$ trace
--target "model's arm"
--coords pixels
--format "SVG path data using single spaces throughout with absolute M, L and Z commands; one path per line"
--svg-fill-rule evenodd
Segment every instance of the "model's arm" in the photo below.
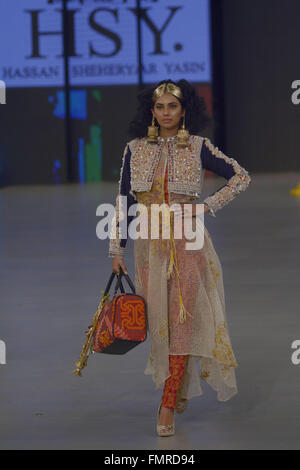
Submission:
M 128 143 L 124 150 L 121 169 L 120 174 L 118 194 L 117 193 L 115 208 L 115 217 L 113 218 L 111 235 L 109 243 L 109 257 L 115 257 L 117 254 L 122 260 L 124 257 L 127 238 L 121 238 L 121 235 L 119 233 L 120 215 L 125 212 L 124 201 L 127 200 L 127 212 L 132 204 L 137 202 L 130 192 L 130 165 L 131 151 Z M 126 237 L 128 237 L 128 227 L 131 221 L 134 217 L 127 214 Z M 116 224 L 116 237 L 112 239 L 113 228 L 114 230 L 114 224 Z M 120 230 L 123 229 L 121 225 Z M 121 199 L 120 196 L 124 196 Z
M 204 138 L 200 156 L 201 158 L 203 168 L 212 171 L 218 175 L 227 179 L 227 184 L 211 195 L 206 198 L 203 202 L 209 209 L 211 215 L 215 217 L 215 213 L 222 208 L 239 194 L 247 188 L 251 181 L 251 179 L 247 171 L 235 160 L 227 156 L 211 143 L 208 138 Z

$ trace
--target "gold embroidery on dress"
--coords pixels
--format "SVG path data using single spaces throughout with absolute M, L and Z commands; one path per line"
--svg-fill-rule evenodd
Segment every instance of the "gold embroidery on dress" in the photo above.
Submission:
M 206 371 L 205 371 L 204 370 L 201 374 L 201 378 L 205 380 L 208 376 L 209 378 L 210 372 Z
M 181 194 L 188 194 L 195 197 L 200 197 L 202 185 L 203 172 L 201 162 L 199 157 L 204 139 L 202 136 L 190 135 L 189 138 L 188 148 L 182 149 L 177 149 L 177 136 L 168 140 L 168 145 L 170 150 L 169 163 L 168 182 L 170 191 Z M 163 149 L 164 143 L 163 139 L 159 140 L 157 144 L 148 143 L 146 138 L 130 141 L 130 144 L 133 149 L 131 159 L 131 187 L 134 192 L 149 191 L 159 162 L 160 155 Z
M 209 259 L 210 266 L 211 264 L 211 269 L 213 273 L 216 277 L 219 276 L 219 272 L 215 269 L 214 264 L 214 262 L 210 260 Z
M 161 193 L 163 201 L 164 187 L 164 175 L 160 177 L 156 175 L 150 192 L 141 192 L 137 193 L 137 198 L 139 203 L 146 205 L 149 211 L 148 216 L 148 235 L 150 240 L 149 245 L 152 255 L 161 255 L 164 253 L 168 254 L 170 250 L 170 239 L 166 238 L 162 238 L 163 228 L 168 226 L 168 222 L 169 214 L 167 210 L 162 210 L 160 218 L 159 214 L 158 239 L 151 239 L 151 232 L 150 226 L 151 222 L 150 220 L 151 210 L 151 205 L 153 202 L 153 193 Z
M 165 185 L 166 167 L 168 164 L 168 156 L 173 154 L 172 153 L 167 145 L 167 149 L 162 149 L 160 161 L 159 160 L 155 169 L 155 176 L 150 191 L 148 192 L 140 191 L 137 197 L 138 202 L 146 205 L 148 210 L 148 226 L 149 248 L 153 255 L 157 255 L 162 258 L 165 254 L 170 255 L 170 260 L 167 272 L 167 279 L 176 274 L 177 278 L 179 293 L 180 310 L 179 311 L 179 323 L 184 323 L 188 314 L 191 318 L 193 316 L 185 307 L 181 290 L 179 272 L 177 264 L 176 245 L 173 235 L 174 229 L 174 215 L 172 211 L 170 211 L 170 203 L 169 198 L 165 201 Z M 158 234 L 158 239 L 153 239 L 149 230 L 149 217 L 151 225 L 151 204 L 154 203 L 160 205 L 165 204 L 162 209 L 158 214 L 159 220 Z M 169 238 L 163 238 L 163 235 L 168 237 L 169 232 Z M 158 199 L 156 194 L 159 194 Z M 168 187 L 168 194 L 169 192 L 169 185 Z M 186 162 L 180 162 L 183 164 Z
M 168 323 L 167 321 L 163 321 L 160 330 L 159 328 L 159 333 L 160 335 L 165 337 L 165 335 L 166 337 L 168 333 L 167 329 L 168 331 Z
M 228 374 L 229 367 L 237 367 L 238 365 L 236 361 L 231 347 L 228 339 L 227 328 L 226 322 L 221 322 L 217 327 L 215 338 L 215 348 L 212 352 L 214 357 L 222 364 L 222 370 L 226 376 L 227 372 Z

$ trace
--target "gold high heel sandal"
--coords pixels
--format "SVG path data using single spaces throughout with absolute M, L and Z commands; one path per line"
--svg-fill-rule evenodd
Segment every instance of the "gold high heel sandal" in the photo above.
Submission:
M 175 434 L 175 415 L 174 417 L 174 421 L 172 425 L 161 425 L 157 424 L 156 426 L 157 432 L 159 436 L 170 436 Z M 160 404 L 158 409 L 157 416 L 157 423 L 159 420 L 160 411 L 162 404 Z

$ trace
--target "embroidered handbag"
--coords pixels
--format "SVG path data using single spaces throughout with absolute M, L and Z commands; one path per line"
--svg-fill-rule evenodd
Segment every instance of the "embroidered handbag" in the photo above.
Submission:
M 143 297 L 135 294 L 135 288 L 129 276 L 123 272 L 120 266 L 120 276 L 113 272 L 109 280 L 104 293 L 104 297 L 108 294 L 115 274 L 118 279 L 115 287 L 115 291 L 112 300 L 105 304 L 100 313 L 94 334 L 93 350 L 95 352 L 110 354 L 124 354 L 147 339 L 147 316 L 146 303 Z M 125 293 L 121 279 L 123 274 L 124 275 L 133 293 Z M 117 294 L 118 288 L 120 288 L 121 293 Z

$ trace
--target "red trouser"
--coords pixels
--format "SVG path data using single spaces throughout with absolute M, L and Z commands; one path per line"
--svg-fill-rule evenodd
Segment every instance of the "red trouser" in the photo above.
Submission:
M 171 375 L 165 382 L 162 399 L 162 406 L 170 408 L 175 408 L 177 402 L 180 398 L 180 394 L 183 377 L 185 371 L 187 366 L 188 355 L 169 355 L 169 367 Z

